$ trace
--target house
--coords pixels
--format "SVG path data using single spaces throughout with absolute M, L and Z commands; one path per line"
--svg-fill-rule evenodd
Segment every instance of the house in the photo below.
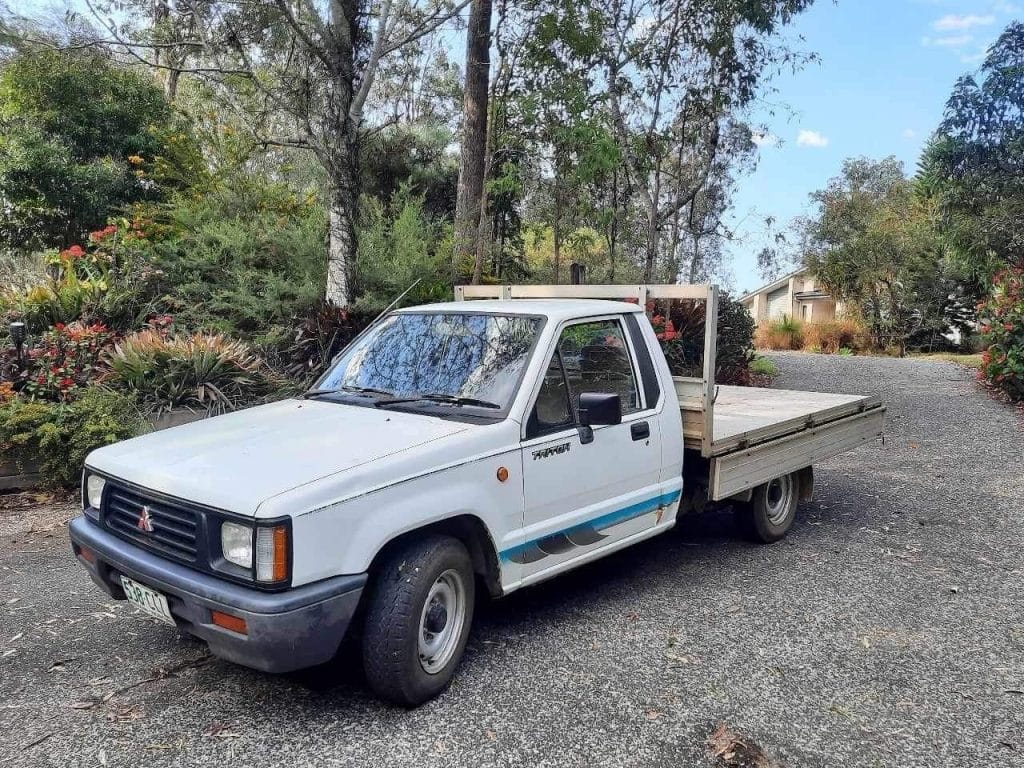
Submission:
M 842 314 L 842 303 L 836 300 L 825 290 L 819 286 L 815 278 L 806 268 L 802 268 L 739 298 L 739 302 L 745 306 L 758 326 L 765 322 L 780 318 L 784 315 L 808 323 L 829 321 Z

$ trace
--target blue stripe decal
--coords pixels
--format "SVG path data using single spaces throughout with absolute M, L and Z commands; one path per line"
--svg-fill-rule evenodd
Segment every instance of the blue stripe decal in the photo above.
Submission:
M 681 495 L 681 491 L 677 490 L 641 501 L 568 528 L 546 534 L 541 537 L 504 550 L 500 554 L 500 559 L 509 560 L 537 546 L 542 542 L 556 536 L 571 536 L 575 533 L 585 530 L 600 530 L 652 512 L 661 507 L 667 506 L 678 500 Z

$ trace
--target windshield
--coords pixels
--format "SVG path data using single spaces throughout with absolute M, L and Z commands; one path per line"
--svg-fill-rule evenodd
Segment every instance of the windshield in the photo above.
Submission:
M 508 409 L 542 323 L 540 318 L 517 315 L 492 315 L 461 313 L 397 313 L 386 318 L 349 348 L 317 385 L 318 390 L 371 389 L 400 398 L 426 394 L 475 399 Z

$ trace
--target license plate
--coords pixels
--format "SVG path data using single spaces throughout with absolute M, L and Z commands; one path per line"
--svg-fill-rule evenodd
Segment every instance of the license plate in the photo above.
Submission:
M 121 576 L 121 582 L 128 601 L 148 615 L 171 625 L 176 624 L 170 612 L 166 596 L 125 576 Z

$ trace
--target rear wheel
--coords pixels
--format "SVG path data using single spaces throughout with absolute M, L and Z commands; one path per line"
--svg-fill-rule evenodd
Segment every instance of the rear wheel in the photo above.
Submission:
M 376 572 L 365 619 L 362 653 L 367 682 L 380 698 L 407 707 L 417 706 L 435 696 L 447 687 L 461 659 L 472 623 L 475 593 L 474 574 L 470 557 L 464 545 L 456 539 L 448 536 L 433 536 L 411 543 L 390 554 Z
M 738 526 L 745 537 L 754 541 L 765 543 L 772 543 L 784 537 L 793 524 L 799 500 L 799 485 L 797 473 L 791 473 L 771 481 L 754 489 L 751 501 L 735 505 L 735 514 Z

